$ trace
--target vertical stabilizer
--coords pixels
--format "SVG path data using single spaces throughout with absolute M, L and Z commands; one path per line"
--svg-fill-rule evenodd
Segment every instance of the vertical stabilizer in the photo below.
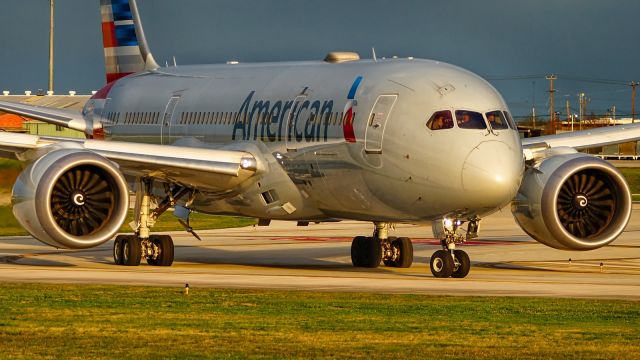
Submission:
M 153 57 L 145 37 L 139 14 L 137 5 L 135 0 L 100 0 L 102 21 L 103 43 L 104 47 L 107 83 L 109 83 L 128 75 L 147 70 L 155 70 L 159 67 Z

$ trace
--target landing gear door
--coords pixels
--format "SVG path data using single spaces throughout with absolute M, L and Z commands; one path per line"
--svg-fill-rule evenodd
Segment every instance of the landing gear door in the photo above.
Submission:
M 180 96 L 174 96 L 170 98 L 165 109 L 160 126 L 161 144 L 171 144 L 172 142 L 170 138 L 171 136 L 171 129 L 172 119 L 177 105 L 180 99 Z
M 378 97 L 369 116 L 365 136 L 365 152 L 371 154 L 382 154 L 382 145 L 385 128 L 388 120 L 399 95 L 391 94 L 385 94 Z

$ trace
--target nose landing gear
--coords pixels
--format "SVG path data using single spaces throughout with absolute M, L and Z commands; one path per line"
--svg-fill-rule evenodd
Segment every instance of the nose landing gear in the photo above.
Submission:
M 455 249 L 456 244 L 461 244 L 470 239 L 478 237 L 479 218 L 469 219 L 466 234 L 461 234 L 457 232 L 464 222 L 458 219 L 446 219 L 439 221 L 433 223 L 433 232 L 436 237 L 441 239 L 442 250 L 436 251 L 432 256 L 430 262 L 430 268 L 433 275 L 438 278 L 446 278 L 450 277 L 457 278 L 463 278 L 467 276 L 470 270 L 471 263 L 468 254 L 464 251 Z

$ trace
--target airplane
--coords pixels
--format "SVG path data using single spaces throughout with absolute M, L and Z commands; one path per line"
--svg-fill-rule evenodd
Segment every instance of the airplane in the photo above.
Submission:
M 629 187 L 620 172 L 608 162 L 577 150 L 640 139 L 640 126 L 627 125 L 520 140 L 515 123 L 501 94 L 483 78 L 465 69 L 439 61 L 409 58 L 363 59 L 351 52 L 331 52 L 323 61 L 259 63 L 237 63 L 159 67 L 148 45 L 135 0 L 100 0 L 107 84 L 86 103 L 82 113 L 0 101 L 0 110 L 85 132 L 86 140 L 0 132 L 0 156 L 15 158 L 29 163 L 14 185 L 12 195 L 13 213 L 23 227 L 37 240 L 57 248 L 87 249 L 114 239 L 113 254 L 115 265 L 138 266 L 144 258 L 152 266 L 171 266 L 175 257 L 172 237 L 151 233 L 156 219 L 170 208 L 192 234 L 188 219 L 191 212 L 254 217 L 265 227 L 272 220 L 297 221 L 299 225 L 348 219 L 373 223 L 373 233 L 353 237 L 351 260 L 355 267 L 411 267 L 414 248 L 409 238 L 388 236 L 395 223 L 430 224 L 442 247 L 430 259 L 430 271 L 437 278 L 465 278 L 472 267 L 468 254 L 456 247 L 478 237 L 480 220 L 510 204 L 514 219 L 528 235 L 544 245 L 563 250 L 592 250 L 609 244 L 621 234 L 630 219 L 632 202 Z M 133 234 L 115 236 L 128 215 L 130 188 L 135 192 Z

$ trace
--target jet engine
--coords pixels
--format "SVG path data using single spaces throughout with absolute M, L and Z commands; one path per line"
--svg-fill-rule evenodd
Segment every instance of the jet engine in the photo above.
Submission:
M 129 198 L 127 183 L 119 170 L 112 162 L 93 152 L 75 149 L 62 149 L 50 152 L 29 165 L 19 176 L 13 188 L 12 199 L 14 215 L 21 225 L 33 236 L 42 242 L 57 248 L 80 249 L 95 247 L 111 239 L 123 223 L 127 214 Z
M 551 247 L 566 250 L 589 250 L 599 248 L 608 244 L 617 238 L 625 228 L 631 215 L 632 202 L 629 188 L 625 180 L 618 170 L 606 161 L 598 158 L 567 149 L 548 151 L 557 153 L 542 158 L 526 171 L 518 194 L 512 205 L 512 212 L 516 220 L 524 231 L 537 241 Z

